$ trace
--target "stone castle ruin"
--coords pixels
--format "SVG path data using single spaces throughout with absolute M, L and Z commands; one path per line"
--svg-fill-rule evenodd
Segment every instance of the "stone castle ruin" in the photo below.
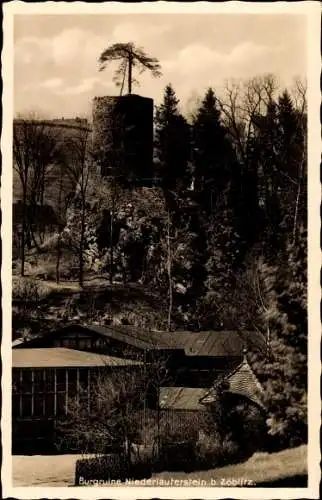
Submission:
M 83 137 L 90 133 L 91 139 L 91 150 L 93 154 L 96 166 L 103 176 L 112 176 L 118 180 L 125 180 L 132 185 L 150 185 L 153 177 L 153 99 L 143 97 L 133 94 L 121 96 L 112 96 L 94 97 L 92 107 L 92 123 L 83 118 L 68 119 L 64 118 L 56 119 L 30 121 L 30 127 L 39 127 L 52 131 L 54 137 L 61 133 L 63 138 Z M 45 202 L 55 207 L 59 189 L 61 172 L 59 168 L 50 168 L 47 173 L 47 180 L 45 188 Z M 13 187 L 13 198 L 15 203 L 22 199 L 21 184 L 17 174 L 14 170 Z M 22 129 L 29 120 L 14 119 L 14 126 L 16 134 L 23 137 Z M 74 187 L 71 183 L 69 174 L 64 171 L 64 190 L 73 191 Z
M 105 176 L 112 175 L 118 177 L 124 177 L 130 181 L 144 181 L 153 177 L 153 99 L 142 97 L 138 95 L 130 94 L 122 96 L 113 96 L 95 97 L 93 101 L 92 116 L 93 120 L 92 131 L 92 143 L 94 156 L 101 170 L 101 174 Z

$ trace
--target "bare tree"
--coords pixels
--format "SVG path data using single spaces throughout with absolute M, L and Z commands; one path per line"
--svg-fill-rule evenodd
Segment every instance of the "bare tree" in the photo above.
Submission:
M 224 123 L 232 138 L 237 154 L 238 160 L 247 165 L 248 157 L 248 146 L 256 128 L 256 119 L 266 111 L 268 105 L 274 97 L 277 89 L 277 82 L 273 75 L 269 74 L 262 77 L 257 77 L 244 81 L 236 81 L 226 82 L 222 98 L 218 100 L 223 116 Z
M 60 281 L 60 269 L 62 254 L 63 232 L 65 227 L 66 221 L 66 215 L 70 207 L 74 200 L 74 193 L 69 191 L 65 189 L 65 177 L 64 172 L 66 165 L 64 161 L 62 161 L 59 166 L 59 183 L 58 190 L 57 211 L 59 219 L 59 224 L 57 237 L 56 252 L 56 282 L 59 283 Z
M 166 358 L 145 352 L 143 357 L 138 355 L 133 366 L 112 371 L 109 367 L 105 367 L 95 378 L 91 375 L 90 395 L 83 389 L 73 398 L 68 400 L 67 415 L 59 421 L 58 425 L 66 441 L 77 443 L 81 451 L 86 452 L 91 451 L 99 455 L 106 453 L 110 448 L 124 455 L 128 464 L 140 459 L 140 446 L 149 439 L 153 440 L 152 447 L 157 445 L 160 415 L 158 410 L 160 385 L 166 380 L 167 374 Z M 154 417 L 149 418 L 149 410 L 151 410 Z M 157 429 L 148 435 L 152 428 Z M 150 402 L 152 396 L 155 402 Z
M 163 250 L 166 255 L 166 269 L 168 284 L 168 303 L 167 326 L 168 331 L 172 330 L 173 302 L 173 295 L 174 289 L 173 274 L 172 270 L 175 263 L 178 260 L 185 246 L 188 232 L 187 228 L 177 228 L 172 224 L 170 210 L 167 211 L 166 226 L 166 244 Z M 162 239 L 161 241 L 161 247 L 162 245 Z
M 167 260 L 167 268 L 169 284 L 169 295 L 168 318 L 168 331 L 171 331 L 171 324 L 173 304 L 173 294 L 172 271 L 172 258 L 170 234 L 170 229 L 171 225 L 170 220 L 170 214 L 168 209 L 167 220 L 167 255 L 168 253 Z
M 21 241 L 20 245 L 21 251 L 21 275 L 24 276 L 25 258 L 25 252 L 26 242 L 30 247 L 31 241 L 38 247 L 33 228 L 36 206 L 43 207 L 46 173 L 49 167 L 59 161 L 59 136 L 55 130 L 55 133 L 45 121 L 38 120 L 33 116 L 25 118 L 19 118 L 14 120 L 13 129 L 13 162 L 14 168 L 18 175 L 20 181 L 22 192 L 22 201 Z
M 114 272 L 114 225 L 116 214 L 118 204 L 122 198 L 123 192 L 121 184 L 117 182 L 117 179 L 114 167 L 111 171 L 112 174 L 107 180 L 104 187 L 105 199 L 102 204 L 107 205 L 110 217 L 109 238 L 110 261 L 109 264 L 109 276 L 111 285 L 113 284 Z
M 268 120 L 280 120 L 280 99 L 284 94 L 277 96 L 278 85 L 274 76 L 270 74 L 244 81 L 227 82 L 222 97 L 218 101 L 220 105 L 224 122 L 231 137 L 242 169 L 247 168 L 252 160 L 253 150 L 252 146 L 253 140 L 266 133 L 272 134 L 268 148 L 271 160 L 257 149 L 257 162 L 255 166 L 258 176 L 261 180 L 259 184 L 261 195 L 265 200 L 273 200 L 277 193 L 277 189 L 284 189 L 283 202 L 289 221 L 288 225 L 292 235 L 291 239 L 295 242 L 297 231 L 300 225 L 299 216 L 305 194 L 307 146 L 306 117 L 306 83 L 299 79 L 295 80 L 291 95 L 285 92 L 291 97 L 294 109 L 293 117 L 298 124 L 290 130 L 284 131 L 282 135 L 292 134 L 287 147 L 280 147 L 279 143 L 280 137 L 274 137 L 274 130 L 276 133 L 276 124 L 269 124 Z M 297 149 L 296 158 L 289 159 L 290 148 Z
M 83 129 L 78 131 L 75 135 L 68 140 L 65 146 L 68 150 L 68 156 L 67 165 L 68 173 L 71 179 L 76 185 L 76 191 L 74 201 L 74 208 L 75 212 L 79 217 L 79 226 L 77 229 L 78 236 L 77 247 L 79 266 L 79 285 L 83 288 L 84 280 L 84 270 L 85 262 L 84 258 L 85 242 L 86 218 L 86 211 L 88 203 L 88 193 L 91 165 L 91 161 L 89 147 L 89 130 Z
M 301 133 L 304 142 L 298 171 L 297 190 L 294 213 L 292 237 L 293 244 L 295 242 L 297 234 L 298 227 L 299 209 L 301 197 L 303 196 L 303 192 L 305 192 L 306 176 L 307 150 L 307 126 L 306 122 L 307 114 L 307 83 L 298 78 L 294 81 L 294 88 L 292 93 L 298 115 L 297 126 Z M 307 203 L 305 199 L 303 203 Z

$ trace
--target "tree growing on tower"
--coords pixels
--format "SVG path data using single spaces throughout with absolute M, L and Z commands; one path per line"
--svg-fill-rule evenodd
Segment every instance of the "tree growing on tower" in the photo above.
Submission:
M 142 48 L 137 47 L 131 42 L 127 43 L 116 43 L 110 46 L 102 52 L 99 58 L 99 71 L 104 70 L 110 61 L 120 61 L 120 64 L 114 75 L 113 81 L 115 82 L 116 86 L 121 88 L 120 93 L 122 96 L 126 77 L 127 75 L 128 90 L 128 94 L 132 94 L 132 88 L 133 84 L 138 84 L 138 82 L 133 76 L 133 69 L 138 69 L 140 75 L 146 70 L 150 71 L 155 78 L 161 76 L 161 66 L 158 59 L 149 56 Z

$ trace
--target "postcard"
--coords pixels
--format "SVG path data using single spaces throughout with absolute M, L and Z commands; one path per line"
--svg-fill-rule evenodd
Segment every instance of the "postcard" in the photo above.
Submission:
M 2 433 L 3 453 L 2 478 L 4 497 L 27 498 L 194 498 L 279 499 L 318 498 L 320 475 L 319 429 L 320 425 L 319 358 L 320 333 L 319 226 L 321 137 L 320 132 L 320 8 L 318 2 L 102 2 L 18 2 L 4 4 L 2 67 L 3 97 L 1 204 L 2 220 Z

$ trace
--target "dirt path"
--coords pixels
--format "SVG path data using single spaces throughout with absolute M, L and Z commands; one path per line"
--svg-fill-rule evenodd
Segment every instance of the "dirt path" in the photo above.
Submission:
M 197 471 L 189 473 L 179 472 L 165 472 L 153 475 L 152 479 L 157 482 L 159 486 L 168 486 L 170 481 L 177 481 L 181 484 L 171 483 L 175 486 L 219 486 L 223 487 L 236 486 L 255 486 L 266 481 L 274 481 L 307 474 L 307 446 L 301 446 L 295 449 L 285 450 L 275 454 L 257 453 L 246 462 L 206 471 Z M 13 473 L 13 487 L 25 486 L 60 487 L 73 486 L 76 460 L 83 457 L 77 454 L 69 455 L 43 456 L 14 456 L 12 461 Z M 155 486 L 148 481 L 146 485 Z
M 14 456 L 12 461 L 13 481 L 13 487 L 30 486 L 55 486 L 59 487 L 68 486 L 72 486 L 74 482 L 76 460 L 82 457 L 78 455 L 74 455 L 36 456 Z

